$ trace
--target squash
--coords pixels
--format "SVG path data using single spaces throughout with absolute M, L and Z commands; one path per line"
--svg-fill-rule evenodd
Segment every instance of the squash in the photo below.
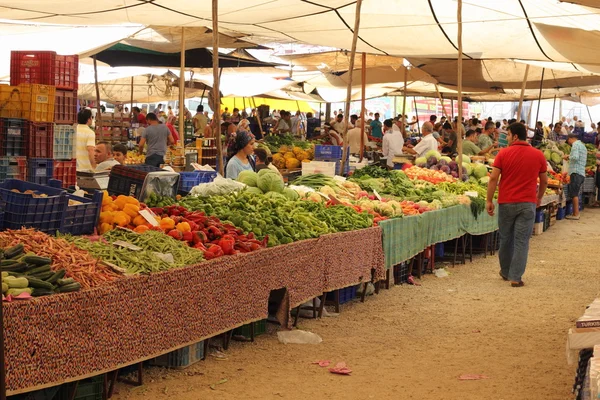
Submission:
M 113 220 L 113 212 L 111 211 L 103 211 L 100 213 L 100 217 L 99 220 L 102 225 L 102 223 L 111 224 L 112 226 Z
M 114 216 L 113 223 L 121 227 L 125 227 L 130 223 L 132 219 L 129 215 L 122 211 L 117 211 Z
M 139 215 L 139 206 L 130 203 L 126 203 L 123 208 L 123 212 L 125 213 L 133 219 L 134 218 Z
M 113 227 L 111 224 L 105 223 L 101 223 L 99 227 L 99 234 L 101 234 L 101 235 L 113 229 Z
M 149 230 L 150 228 L 146 225 L 138 225 L 134 230 L 134 232 L 141 234 Z
M 148 223 L 144 217 L 140 215 L 137 215 L 133 220 L 133 225 L 138 226 L 143 226 L 148 224 Z
M 299 168 L 301 164 L 301 163 L 298 159 L 292 158 L 288 158 L 286 161 L 286 168 L 289 169 Z

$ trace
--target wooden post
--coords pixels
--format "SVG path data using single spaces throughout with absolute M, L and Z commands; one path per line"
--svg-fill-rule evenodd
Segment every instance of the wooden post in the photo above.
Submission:
M 540 85 L 538 100 L 538 107 L 537 109 L 535 122 L 537 123 L 539 117 L 539 113 L 541 104 L 541 99 L 543 86 L 544 78 L 545 68 L 542 69 L 542 74 L 541 78 Z
M 405 138 L 407 136 L 406 131 L 406 109 L 407 89 L 408 69 L 408 65 L 404 65 L 405 70 L 404 73 L 404 79 L 403 98 L 402 119 L 402 133 Z
M 356 4 L 354 29 L 349 66 L 349 79 L 347 88 L 347 92 L 345 112 L 345 120 L 346 122 L 343 130 L 342 141 L 343 148 L 342 157 L 340 164 L 340 175 L 344 174 L 346 163 L 346 158 L 348 155 L 348 151 L 347 134 L 350 122 L 349 117 L 351 100 L 353 72 L 356 52 L 356 47 L 358 36 L 358 32 L 360 24 L 360 13 L 362 2 L 362 0 L 357 0 Z
M 528 63 L 526 66 L 524 77 L 522 84 L 520 97 L 517 115 L 517 121 L 521 121 L 521 116 L 524 97 L 526 86 L 530 65 Z
M 96 130 L 100 130 L 101 132 L 102 126 L 102 114 L 100 104 L 100 95 L 98 79 L 97 70 L 97 62 L 96 55 L 93 55 L 94 74 L 94 78 L 96 95 L 96 105 L 97 113 L 95 122 L 95 126 Z
M 452 119 L 454 119 L 454 99 L 451 99 L 451 109 Z M 450 122 L 452 122 L 451 120 Z
M 418 106 L 416 100 L 416 96 L 413 97 L 415 112 L 417 123 L 418 132 L 420 132 L 420 125 L 418 113 Z
M 180 139 L 183 144 L 185 143 L 185 104 L 184 106 L 185 99 L 185 50 L 186 52 L 185 44 L 185 28 L 181 27 L 181 44 L 180 67 L 179 90 L 179 135 Z
M 438 85 L 436 83 L 435 87 L 438 98 L 442 105 L 443 113 L 447 120 L 449 119 L 448 116 L 448 114 L 446 110 L 445 104 L 443 100 L 439 91 Z
M 552 114 L 550 123 L 553 124 L 554 124 L 555 104 L 556 106 L 556 94 L 554 97 L 553 103 Z
M 363 52 L 361 62 L 361 115 L 360 113 L 361 123 L 360 148 L 359 155 L 359 162 L 362 162 L 364 153 L 364 148 L 365 144 L 364 141 L 365 125 L 366 121 L 365 120 L 367 116 L 365 110 L 366 106 L 365 101 L 366 103 L 366 54 L 367 53 Z
M 254 109 L 256 110 L 256 116 L 260 131 L 264 139 L 264 132 L 262 126 L 262 121 L 261 121 L 259 112 L 254 98 L 252 98 L 252 101 L 254 105 Z
M 130 109 L 130 113 L 129 117 L 131 117 L 133 114 L 132 107 L 133 109 L 134 93 L 134 76 L 132 76 L 131 79 L 131 98 Z
M 214 116 L 213 120 L 216 121 L 213 133 L 216 141 L 217 153 L 217 157 L 219 172 L 223 177 L 225 172 L 220 129 L 220 120 L 221 116 L 220 107 L 220 97 L 219 80 L 220 76 L 219 71 L 219 52 L 218 11 L 218 0 L 212 0 L 213 50 L 213 102 L 214 100 L 213 108 Z
M 590 119 L 590 123 L 593 123 L 593 121 L 590 110 L 589 111 L 589 106 L 586 105 L 586 110 L 587 108 L 588 115 Z
M 458 53 L 458 74 L 457 81 L 458 91 L 457 95 L 458 107 L 458 117 L 456 126 L 457 132 L 458 171 L 459 178 L 462 182 L 462 164 L 463 156 L 462 158 L 463 143 L 462 136 L 463 132 L 462 117 L 463 113 L 462 92 L 462 60 L 463 56 L 462 31 L 462 0 L 457 0 L 457 17 L 458 31 L 457 35 Z

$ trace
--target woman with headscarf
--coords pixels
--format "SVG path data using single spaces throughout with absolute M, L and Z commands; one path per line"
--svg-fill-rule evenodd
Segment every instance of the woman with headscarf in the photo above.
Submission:
M 254 151 L 254 147 L 253 147 L 255 140 L 251 133 L 244 131 L 239 131 L 236 135 L 233 145 L 228 151 L 228 159 L 226 167 L 226 178 L 236 179 L 241 171 L 248 170 L 254 171 L 254 162 L 250 157 Z

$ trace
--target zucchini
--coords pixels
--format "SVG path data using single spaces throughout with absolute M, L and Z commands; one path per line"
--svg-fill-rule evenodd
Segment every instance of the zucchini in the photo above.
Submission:
M 4 257 L 5 259 L 9 259 L 14 258 L 22 254 L 24 250 L 24 245 L 21 243 L 12 247 L 4 249 Z
M 19 272 L 24 271 L 27 267 L 28 266 L 24 263 L 19 262 L 6 266 L 0 266 L 0 270 L 3 271 L 8 271 Z
M 62 286 L 61 286 L 56 289 L 57 292 L 60 293 L 74 292 L 80 290 L 81 286 L 80 283 L 77 282 L 66 285 Z
M 23 257 L 22 256 L 21 261 L 26 263 L 28 264 L 32 264 L 36 266 L 43 266 L 48 265 L 52 263 L 52 259 L 35 255 L 27 255 Z
M 66 278 L 64 279 L 58 279 L 57 282 L 59 286 L 63 286 L 75 283 L 77 282 L 72 278 Z
M 47 272 L 43 272 L 35 274 L 30 274 L 26 276 L 28 277 L 33 277 L 44 281 L 48 279 L 53 276 L 54 273 L 51 271 L 45 271 Z
M 7 291 L 7 295 L 17 296 L 23 293 L 27 293 L 31 295 L 33 291 L 32 288 L 27 287 L 25 288 L 11 288 Z
M 26 274 L 31 275 L 33 275 L 50 271 L 51 269 L 50 265 L 44 265 L 42 266 L 36 266 L 26 271 Z
M 7 283 L 3 282 L 2 283 L 2 293 L 3 293 L 7 292 L 9 288 Z
M 3 278 L 9 276 L 9 273 L 5 271 L 2 271 L 1 273 L 1 277 Z
M 28 277 L 27 279 L 29 283 L 29 287 L 38 288 L 42 288 L 50 290 L 54 290 L 54 286 L 50 283 L 46 281 L 31 277 Z
M 64 276 L 66 272 L 64 269 L 62 269 L 60 270 L 55 272 L 51 277 L 46 280 L 46 282 L 53 283 L 57 282 L 58 279 L 62 279 Z
M 11 266 L 20 262 L 17 260 L 1 260 L 0 263 L 0 267 L 7 266 Z
M 9 287 L 10 288 L 26 288 L 29 286 L 29 282 L 27 278 L 23 277 L 18 277 L 20 278 L 12 277 L 14 278 L 10 279 L 5 278 L 5 281 Z
M 49 290 L 44 288 L 33 288 L 32 295 L 32 296 L 37 297 L 49 295 L 51 295 L 55 293 L 53 290 Z

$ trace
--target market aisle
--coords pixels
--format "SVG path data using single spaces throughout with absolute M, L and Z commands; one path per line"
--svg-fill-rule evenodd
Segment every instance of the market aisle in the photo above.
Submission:
M 221 361 L 212 357 L 185 370 L 179 371 L 151 368 L 145 375 L 146 384 L 140 388 L 118 385 L 119 394 L 114 399 L 293 399 L 392 399 L 499 400 L 570 399 L 575 367 L 567 365 L 565 354 L 566 332 L 583 310 L 598 294 L 597 250 L 600 245 L 600 210 L 585 210 L 581 221 L 560 221 L 542 236 L 533 238 L 524 288 L 512 288 L 498 277 L 497 257 L 477 257 L 473 263 L 453 268 L 449 278 L 424 277 L 421 287 L 402 285 L 370 298 L 363 304 L 356 302 L 343 308 L 342 316 L 315 321 L 300 320 L 300 328 L 318 333 L 324 339 L 321 345 L 279 345 L 275 333 L 258 337 L 256 343 L 234 343 L 227 353 L 229 359 Z M 352 376 L 337 376 L 311 363 L 317 360 L 345 361 L 353 371 Z M 485 374 L 489 379 L 474 381 L 458 381 L 460 374 Z

